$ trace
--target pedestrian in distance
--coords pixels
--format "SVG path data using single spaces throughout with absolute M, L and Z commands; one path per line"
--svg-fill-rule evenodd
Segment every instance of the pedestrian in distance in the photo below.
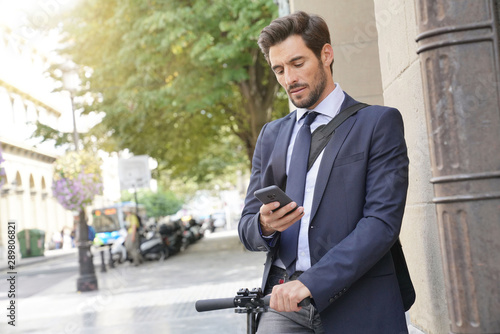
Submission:
M 140 245 L 140 237 L 139 233 L 140 223 L 138 217 L 133 213 L 127 210 L 126 215 L 126 221 L 128 226 L 126 239 L 125 240 L 125 245 L 127 252 L 130 256 L 132 260 L 134 265 L 136 266 L 140 265 L 143 261 L 142 256 L 139 249 Z
M 53 232 L 52 239 L 53 244 L 55 249 L 61 249 L 62 247 L 63 239 L 62 234 L 64 230 L 61 232 L 56 232 L 58 231 Z
M 270 310 L 260 316 L 256 333 L 368 333 L 373 334 L 408 333 L 404 312 L 414 301 L 400 291 L 401 285 L 392 248 L 398 245 L 408 186 L 408 162 L 403 123 L 400 112 L 394 108 L 360 104 L 346 93 L 333 79 L 334 54 L 327 25 L 321 17 L 300 12 L 273 20 L 261 33 L 257 42 L 275 75 L 297 109 L 285 117 L 265 124 L 258 138 L 252 161 L 252 173 L 238 230 L 241 241 L 249 251 L 267 251 L 262 287 L 266 295 L 271 293 Z M 277 185 L 294 201 L 281 208 L 277 202 L 263 204 L 254 196 L 254 192 L 270 185 Z M 314 131 L 326 131 L 337 117 L 349 116 L 335 128 L 326 141 L 315 137 Z M 308 151 L 310 146 L 322 141 L 326 145 L 318 150 L 317 157 Z M 311 305 L 299 307 L 298 303 L 309 296 Z M 405 263 L 406 279 L 414 293 Z

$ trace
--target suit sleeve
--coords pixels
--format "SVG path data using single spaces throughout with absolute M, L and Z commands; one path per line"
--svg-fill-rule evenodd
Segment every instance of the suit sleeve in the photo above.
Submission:
M 402 119 L 400 113 L 395 109 L 385 108 L 373 122 L 374 124 L 369 143 L 365 187 L 366 191 L 365 200 L 362 206 L 363 216 L 348 235 L 333 247 L 316 263 L 298 279 L 310 289 L 316 307 L 321 312 L 349 289 L 354 282 L 359 279 L 379 261 L 388 252 L 399 236 L 406 199 L 408 183 L 408 161 Z
M 260 226 L 260 215 L 259 211 L 262 204 L 253 194 L 256 190 L 263 188 L 261 180 L 262 166 L 263 139 L 267 124 L 262 129 L 257 141 L 252 161 L 252 171 L 249 185 L 241 218 L 238 227 L 239 236 L 242 243 L 248 250 L 255 251 L 270 251 L 271 245 L 274 246 L 279 236 L 278 232 L 272 240 L 267 240 L 262 237 Z

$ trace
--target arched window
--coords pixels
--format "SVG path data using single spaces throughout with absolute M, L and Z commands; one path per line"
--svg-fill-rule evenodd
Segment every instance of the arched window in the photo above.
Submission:
M 1 194 L 3 195 L 8 193 L 10 189 L 10 184 L 8 176 L 5 169 L 4 168 L 5 173 L 4 178 L 4 183 L 1 189 Z
M 32 174 L 31 173 L 29 181 L 30 183 L 30 193 L 31 195 L 35 195 L 36 193 L 36 189 L 34 179 Z
M 16 174 L 15 182 L 14 187 L 17 193 L 22 193 L 23 191 L 23 184 L 21 176 L 19 172 L 19 170 Z
M 48 194 L 46 184 L 45 179 L 42 175 L 41 183 L 41 187 L 42 199 L 45 199 L 46 198 Z

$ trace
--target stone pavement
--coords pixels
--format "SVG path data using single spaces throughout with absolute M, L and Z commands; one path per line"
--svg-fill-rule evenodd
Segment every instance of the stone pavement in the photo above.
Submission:
M 233 230 L 213 233 L 202 239 L 182 253 L 173 256 L 162 262 L 148 262 L 138 267 L 128 264 L 122 264 L 103 273 L 100 270 L 98 254 L 94 254 L 99 287 L 99 291 L 80 293 L 76 293 L 76 283 L 77 273 L 30 297 L 17 299 L 18 311 L 16 327 L 8 326 L 5 315 L 1 316 L 0 333 L 48 333 L 53 334 L 86 333 L 99 334 L 158 333 L 173 334 L 196 333 L 216 334 L 232 333 L 246 333 L 246 314 L 235 314 L 233 309 L 199 313 L 194 308 L 195 301 L 199 299 L 234 297 L 241 287 L 259 287 L 265 258 L 263 253 L 254 253 L 244 250 L 237 236 L 237 232 Z M 3 309 L 5 299 L 0 301 Z M 22 281 L 17 288 L 22 290 Z
M 67 249 L 63 249 L 45 250 L 43 256 L 31 257 L 26 258 L 22 258 L 19 253 L 16 260 L 16 268 L 38 263 L 44 262 L 52 259 L 61 257 L 66 256 L 72 254 L 76 254 L 79 250 L 76 248 L 71 248 Z M 7 263 L 7 259 L 3 259 L 0 263 L 0 273 L 5 273 L 8 269 Z

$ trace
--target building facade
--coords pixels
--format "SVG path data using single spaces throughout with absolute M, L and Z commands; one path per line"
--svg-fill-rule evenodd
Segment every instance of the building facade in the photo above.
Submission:
M 52 247 L 51 241 L 54 234 L 59 233 L 64 229 L 67 233 L 73 229 L 73 213 L 63 208 L 52 195 L 53 163 L 64 151 L 55 147 L 52 141 L 43 142 L 38 138 L 32 138 L 37 121 L 58 130 L 68 132 L 72 131 L 72 115 L 73 109 L 70 96 L 67 92 L 53 92 L 54 82 L 44 74 L 48 66 L 53 60 L 49 48 L 45 49 L 37 46 L 37 41 L 32 41 L 18 34 L 6 25 L 0 25 L 0 62 L 4 65 L 0 66 L 0 146 L 4 161 L 1 165 L 4 169 L 6 178 L 0 192 L 0 260 L 6 256 L 7 234 L 7 225 L 9 221 L 17 221 L 16 232 L 28 229 L 39 229 L 45 231 L 45 249 Z M 105 188 L 103 196 L 97 196 L 94 203 L 98 206 L 104 206 L 119 200 L 120 195 L 117 171 L 117 157 L 104 156 L 103 177 L 105 181 Z M 76 116 L 81 127 L 86 126 L 85 119 Z
M 31 138 L 36 126 L 37 121 L 57 129 L 61 128 L 61 120 L 68 111 L 68 97 L 59 93 L 51 93 L 53 84 L 42 74 L 49 60 L 43 52 L 37 49 L 22 37 L 15 34 L 6 26 L 0 26 L 0 60 L 3 65 L 0 69 L 0 143 L 4 160 L 2 166 L 7 177 L 0 193 L 0 258 L 6 258 L 7 221 L 17 221 L 16 232 L 26 229 L 39 229 L 44 231 L 46 247 L 55 232 L 61 232 L 64 227 L 72 230 L 73 216 L 58 203 L 52 195 L 51 189 L 53 170 L 52 165 L 59 153 L 50 143 L 38 145 L 39 140 Z

